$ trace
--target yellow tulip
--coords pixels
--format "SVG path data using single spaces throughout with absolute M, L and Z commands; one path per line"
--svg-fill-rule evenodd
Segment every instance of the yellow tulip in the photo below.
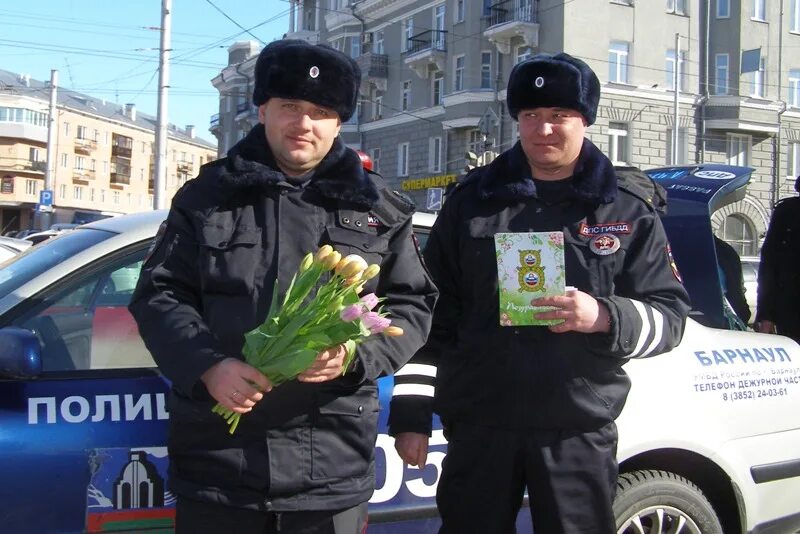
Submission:
M 314 259 L 312 254 L 308 253 L 302 260 L 299 268 L 299 272 L 302 273 L 306 271 L 310 268 L 312 264 Z
M 319 264 L 335 250 L 331 246 L 326 244 L 319 248 L 317 252 L 314 257 L 314 261 Z
M 362 278 L 362 276 L 361 272 L 359 272 L 354 275 L 350 277 L 345 278 L 344 282 L 346 286 L 349 286 L 354 285 L 360 282 Z
M 341 260 L 341 254 L 337 251 L 334 250 L 322 260 L 321 265 L 326 271 L 334 269 Z
M 364 271 L 363 278 L 365 280 L 369 280 L 377 276 L 380 271 L 380 266 L 376 264 L 372 264 Z
M 382 333 L 388 336 L 392 337 L 396 337 L 400 336 L 404 334 L 404 332 L 402 328 L 397 326 L 389 326 L 385 329 L 384 329 Z
M 336 266 L 336 273 L 343 278 L 350 278 L 358 273 L 362 273 L 366 270 L 368 266 L 365 260 L 360 256 L 353 254 L 351 254 L 342 259 Z

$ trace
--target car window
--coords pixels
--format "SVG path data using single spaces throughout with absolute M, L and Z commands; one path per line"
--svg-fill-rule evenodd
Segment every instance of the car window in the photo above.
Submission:
M 93 245 L 112 237 L 117 234 L 105 231 L 93 229 L 82 229 L 63 234 L 39 246 L 29 248 L 14 258 L 0 265 L 0 296 L 8 294 L 57 264 Z
M 418 242 L 420 249 L 424 251 L 430 233 L 430 229 L 425 227 L 415 226 L 414 228 L 414 232 Z
M 12 323 L 35 332 L 41 343 L 44 372 L 96 369 L 151 367 L 156 366 L 139 336 L 137 326 L 127 307 L 137 282 L 146 250 L 142 249 L 110 263 L 99 269 L 93 269 L 84 276 L 73 278 L 64 285 L 42 297 L 35 307 Z

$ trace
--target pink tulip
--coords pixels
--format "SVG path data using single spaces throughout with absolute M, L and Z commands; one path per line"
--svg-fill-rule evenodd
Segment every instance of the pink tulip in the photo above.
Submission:
M 371 312 L 364 313 L 361 317 L 362 323 L 368 328 L 373 335 L 381 332 L 387 328 L 391 323 L 390 319 L 380 316 L 378 313 L 370 311 Z
M 355 304 L 345 307 L 340 313 L 340 317 L 343 321 L 347 322 L 351 322 L 357 319 L 362 316 L 363 310 L 361 304 Z
M 371 311 L 378 304 L 379 300 L 377 296 L 373 293 L 370 293 L 361 297 L 360 300 L 363 305 L 367 311 Z

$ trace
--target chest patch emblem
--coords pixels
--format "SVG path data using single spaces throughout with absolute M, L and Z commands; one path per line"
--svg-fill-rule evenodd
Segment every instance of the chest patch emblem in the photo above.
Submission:
M 581 236 L 591 237 L 606 233 L 623 234 L 630 234 L 632 231 L 632 227 L 631 223 L 623 221 L 619 221 L 617 222 L 603 223 L 592 225 L 588 225 L 585 223 L 581 223 L 578 232 Z
M 381 225 L 380 221 L 376 216 L 371 213 L 369 213 L 367 217 L 367 225 L 370 227 L 378 227 Z
M 597 255 L 604 256 L 612 254 L 619 250 L 620 246 L 620 240 L 616 235 L 607 233 L 596 236 L 590 240 L 590 248 L 593 253 Z

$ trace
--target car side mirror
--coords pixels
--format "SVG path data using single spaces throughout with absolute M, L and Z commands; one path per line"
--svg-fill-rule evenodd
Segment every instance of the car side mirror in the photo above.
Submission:
M 29 330 L 17 327 L 5 327 L 0 330 L 0 377 L 26 379 L 38 377 L 42 371 L 41 345 L 35 334 Z

